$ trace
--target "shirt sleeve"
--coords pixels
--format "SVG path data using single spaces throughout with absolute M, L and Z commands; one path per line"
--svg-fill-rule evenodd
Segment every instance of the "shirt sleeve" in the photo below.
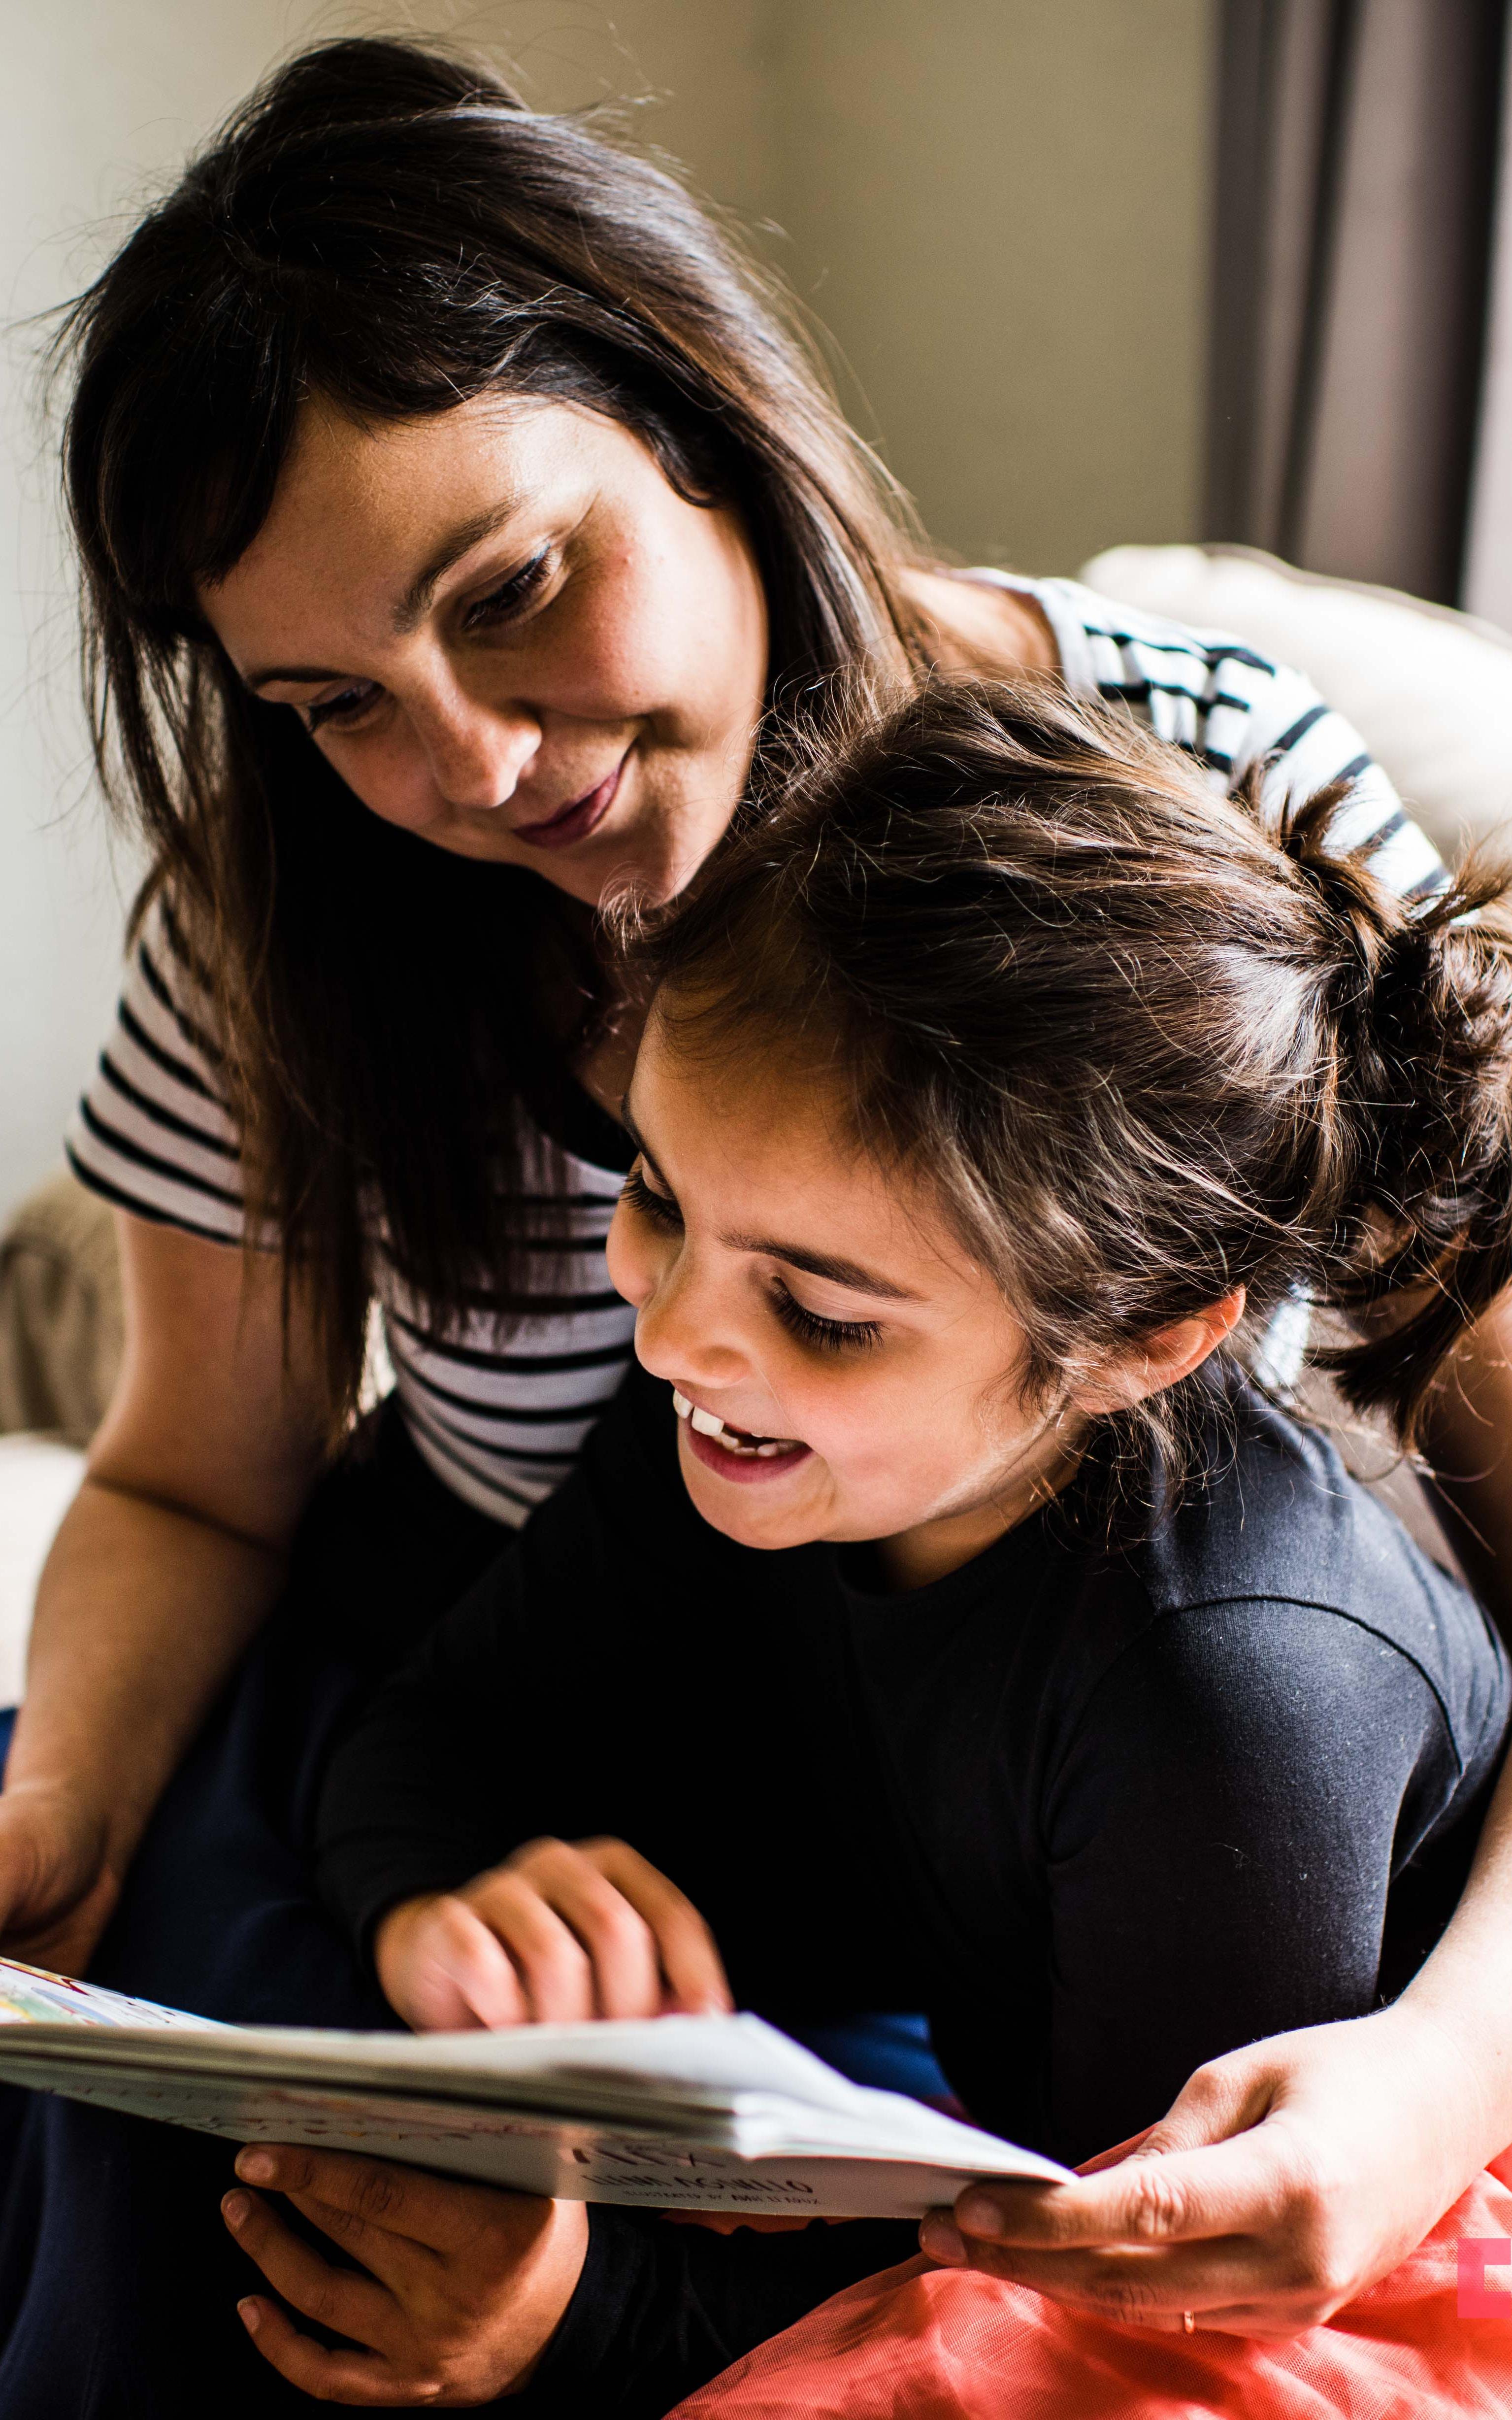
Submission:
M 1258 1599 L 1199 1606 L 1155 1618 L 1098 1683 L 1073 1730 L 1046 1796 L 1052 1990 L 1051 2147 L 1077 2162 L 1156 2121 L 1204 2061 L 1265 2034 L 1365 2014 L 1380 1999 L 1388 1893 L 1395 1867 L 1443 1820 L 1462 1774 L 1439 1695 L 1412 1658 L 1364 1624 L 1316 1606 Z
M 1365 845 L 1372 872 L 1400 895 L 1414 900 L 1432 896 L 1451 878 L 1431 841 L 1408 814 L 1388 777 L 1349 720 L 1327 704 L 1305 675 L 1270 659 L 1230 633 L 1192 628 L 1115 602 L 1070 580 L 1033 582 L 1033 592 L 1052 627 L 1070 688 L 1125 706 L 1162 738 L 1201 761 L 1215 789 L 1230 790 L 1257 765 L 1264 767 L 1263 799 L 1273 814 L 1340 780 L 1351 784 L 1352 799 L 1335 825 L 1335 844 L 1342 850 Z
M 582 1734 L 594 1700 L 611 1704 L 619 1688 L 606 1634 L 625 1626 L 620 1580 L 632 1528 L 654 1538 L 682 1515 L 674 1452 L 642 1453 L 643 1392 L 632 1383 L 591 1445 L 586 1463 L 359 1717 L 332 1759 L 316 1820 L 319 1881 L 326 1897 L 365 1952 L 378 1916 L 398 1899 L 463 1883 L 532 1835 L 612 1829 L 637 1839 L 634 1770 L 661 1761 L 636 1757 L 611 1807 L 594 1804 L 593 1749 Z M 611 2420 L 654 2420 L 748 2350 L 856 2279 L 912 2256 L 918 2232 L 910 2223 L 861 2221 L 770 2235 L 741 2229 L 729 2236 L 668 2223 L 656 2214 L 594 2207 L 588 2260 L 563 2323 L 528 2389 L 506 2405 L 522 2419 L 591 2411 Z M 675 1586 L 676 1543 L 667 1552 Z
M 246 1224 L 239 1136 L 225 1099 L 222 1056 L 213 1038 L 214 1013 L 166 902 L 159 900 L 144 921 L 128 962 L 115 1023 L 65 1137 L 66 1152 L 75 1173 L 87 1187 L 132 1214 L 228 1246 L 243 1241 Z

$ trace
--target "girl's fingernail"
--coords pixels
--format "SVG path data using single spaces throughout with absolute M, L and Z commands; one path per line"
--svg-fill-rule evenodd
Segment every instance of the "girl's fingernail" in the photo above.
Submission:
M 223 2198 L 222 2207 L 224 2216 L 231 2226 L 238 2227 L 242 2225 L 251 2212 L 252 2206 L 250 2195 L 233 2190 Z
M 956 2205 L 956 2216 L 965 2232 L 989 2238 L 999 2236 L 1002 2228 L 1002 2213 L 990 2195 L 978 2192 L 966 2194 Z
M 255 2147 L 245 2147 L 239 2152 L 235 2164 L 236 2174 L 242 2180 L 255 2183 L 270 2182 L 276 2174 L 276 2162 L 269 2150 Z
M 262 2315 L 259 2305 L 255 2300 L 246 2299 L 237 2304 L 239 2314 L 249 2332 L 255 2335 L 260 2326 Z
M 920 2245 L 926 2255 L 942 2265 L 964 2266 L 968 2257 L 965 2243 L 949 2214 L 943 2211 L 930 2211 L 920 2224 Z

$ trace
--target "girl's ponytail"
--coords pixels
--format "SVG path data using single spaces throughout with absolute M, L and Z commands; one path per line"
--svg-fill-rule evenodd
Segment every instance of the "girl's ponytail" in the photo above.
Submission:
M 664 1032 L 702 1051 L 787 1055 L 827 1087 L 862 1146 L 929 1179 L 965 1249 L 996 1276 L 1024 1334 L 1019 1392 L 1051 1410 L 1083 1400 L 1161 1332 L 1244 1288 L 1251 1336 L 1299 1297 L 1356 1324 L 1320 1354 L 1357 1409 L 1384 1408 L 1410 1446 L 1434 1380 L 1458 1337 L 1512 1281 L 1512 928 L 1498 909 L 1502 881 L 1478 868 L 1429 899 L 1398 898 L 1374 873 L 1389 832 L 1350 850 L 1350 829 L 1374 820 L 1341 782 L 1276 824 L 1257 769 L 1235 799 L 1215 798 L 1201 768 L 1132 722 L 1050 690 L 940 684 L 841 739 L 720 852 L 679 908 L 642 935 L 636 954 Z M 1209 1370 L 1102 1419 L 1109 1471 L 1137 1487 L 1155 1450 L 1168 1486 L 1193 1467 L 1219 1391 Z
M 1356 1409 L 1384 1408 L 1404 1442 L 1411 1442 L 1432 1382 L 1459 1336 L 1512 1281 L 1512 926 L 1497 908 L 1505 878 L 1473 864 L 1455 884 L 1425 902 L 1405 901 L 1329 837 L 1350 793 L 1340 784 L 1311 798 L 1284 826 L 1281 845 L 1319 908 L 1322 940 L 1335 961 L 1319 1041 L 1334 1056 L 1315 1093 L 1323 1160 L 1335 1160 L 1337 1209 L 1332 1235 L 1320 1236 L 1314 1298 L 1362 1320 L 1365 1341 L 1319 1354 Z

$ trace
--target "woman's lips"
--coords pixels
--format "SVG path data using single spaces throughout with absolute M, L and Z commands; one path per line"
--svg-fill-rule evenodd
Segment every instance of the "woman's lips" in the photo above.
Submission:
M 538 822 L 515 827 L 512 836 L 538 848 L 558 849 L 572 845 L 591 833 L 605 817 L 616 796 L 626 758 L 622 758 L 609 774 L 591 792 L 557 811 L 554 814 Z

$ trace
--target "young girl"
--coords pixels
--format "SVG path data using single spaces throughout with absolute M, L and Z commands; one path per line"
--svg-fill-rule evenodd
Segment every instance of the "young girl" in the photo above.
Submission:
M 1355 1404 L 1387 1407 L 1406 1438 L 1454 1339 L 1506 1282 L 1512 1244 L 1512 947 L 1482 883 L 1413 912 L 1330 841 L 1339 787 L 1273 830 L 1133 725 L 1067 703 L 982 690 L 924 695 L 809 776 L 640 953 L 656 994 L 625 1113 L 640 1150 L 610 1239 L 615 1280 L 637 1307 L 640 1370 L 565 1487 L 352 1730 L 330 1771 L 321 1820 L 323 1885 L 398 2013 L 418 2025 L 611 2013 L 733 1997 L 796 2025 L 858 2008 L 925 2008 L 949 2079 L 976 2119 L 1074 2162 L 1148 2127 L 1194 2067 L 1261 2033 L 1364 2013 L 1406 1987 L 1455 1903 L 1508 1720 L 1507 1665 L 1480 1610 L 1345 1473 L 1335 1452 L 1245 1384 L 1231 1345 L 1299 1293 L 1337 1312 L 1406 1305 L 1333 1357 Z M 623 2211 L 560 2204 L 531 2218 L 473 2311 L 469 2391 L 657 2412 L 750 2343 L 904 2246 L 882 2226 L 721 2239 Z M 247 2313 L 276 2366 L 323 2395 L 419 2385 L 425 2324 L 396 2329 L 409 2270 L 371 2257 L 386 2287 L 328 2268 L 261 2203 L 239 2195 L 227 2214 L 284 2299 L 377 2352 L 322 2351 L 263 2297 Z M 1194 2319 L 1234 2323 L 1219 2247 Z M 370 2263 L 316 2188 L 299 2206 Z

